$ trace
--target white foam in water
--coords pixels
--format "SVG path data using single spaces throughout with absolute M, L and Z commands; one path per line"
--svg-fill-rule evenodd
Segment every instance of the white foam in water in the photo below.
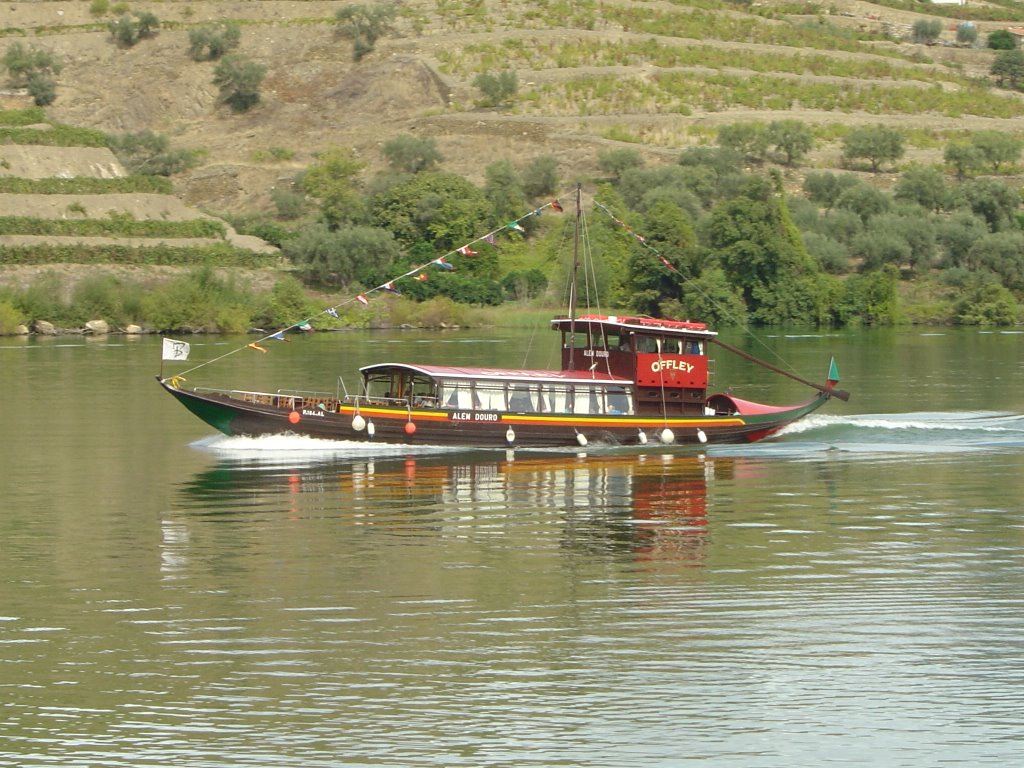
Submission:
M 192 443 L 192 447 L 213 453 L 223 459 L 270 464 L 299 461 L 320 461 L 341 458 L 407 455 L 411 453 L 438 453 L 451 450 L 443 447 L 420 445 L 402 445 L 364 441 L 338 441 L 293 435 L 269 435 L 257 437 L 233 437 L 221 435 L 201 439 Z

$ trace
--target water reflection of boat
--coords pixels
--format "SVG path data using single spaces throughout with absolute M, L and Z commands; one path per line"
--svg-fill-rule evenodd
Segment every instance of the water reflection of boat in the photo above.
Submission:
M 194 477 L 182 490 L 202 510 L 219 509 L 234 516 L 255 508 L 264 511 L 282 505 L 295 518 L 305 517 L 307 504 L 316 505 L 317 515 L 336 514 L 356 525 L 431 537 L 472 524 L 465 521 L 558 514 L 565 546 L 590 551 L 626 550 L 647 557 L 701 551 L 706 537 L 708 487 L 717 478 L 732 474 L 734 459 L 672 453 L 574 455 L 562 454 L 523 454 L 510 451 L 453 457 L 436 455 L 322 464 L 294 469 L 279 467 L 243 467 L 225 462 Z

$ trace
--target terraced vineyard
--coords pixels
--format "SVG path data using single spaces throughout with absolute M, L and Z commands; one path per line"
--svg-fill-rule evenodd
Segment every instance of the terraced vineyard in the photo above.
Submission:
M 988 74 L 994 53 L 985 49 L 915 45 L 905 40 L 915 19 L 930 17 L 887 6 L 862 3 L 771 2 L 751 5 L 710 0 L 683 2 L 484 2 L 480 0 L 413 0 L 403 5 L 394 32 L 381 38 L 370 55 L 354 62 L 351 42 L 338 36 L 334 15 L 339 3 L 257 0 L 249 2 L 164 2 L 131 7 L 153 11 L 162 23 L 158 36 L 127 49 L 116 47 L 105 25 L 112 16 L 94 15 L 84 2 L 12 2 L 2 38 L 48 49 L 64 60 L 55 103 L 47 111 L 56 121 L 110 132 L 155 131 L 204 154 L 201 165 L 174 181 L 176 194 L 185 202 L 210 211 L 271 210 L 270 192 L 308 164 L 316 152 L 332 146 L 353 146 L 372 171 L 381 164 L 379 145 L 390 136 L 406 133 L 435 136 L 449 170 L 478 179 L 485 164 L 501 157 L 523 160 L 542 154 L 558 157 L 564 179 L 592 176 L 598 149 L 626 142 L 652 158 L 672 158 L 682 146 L 707 141 L 721 124 L 751 119 L 797 118 L 815 127 L 816 148 L 806 162 L 821 168 L 837 165 L 839 138 L 848 126 L 884 122 L 907 129 L 918 160 L 955 134 L 976 129 L 1016 130 L 1024 108 L 1020 94 L 992 88 Z M 244 26 L 239 51 L 268 67 L 259 106 L 242 116 L 219 104 L 210 62 L 192 62 L 186 55 L 189 29 L 220 19 L 236 19 Z M 514 69 L 520 88 L 511 103 L 497 110 L 478 107 L 477 74 Z M 1017 6 L 978 6 L 980 37 L 1013 21 Z M 953 41 L 956 19 L 946 17 L 943 39 Z

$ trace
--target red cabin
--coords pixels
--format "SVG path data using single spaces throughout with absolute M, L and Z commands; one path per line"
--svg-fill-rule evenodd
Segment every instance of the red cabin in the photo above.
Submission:
M 562 334 L 562 369 L 569 371 L 594 371 L 633 380 L 635 384 L 635 405 L 637 414 L 703 414 L 710 375 L 707 342 L 716 335 L 702 323 L 624 316 L 604 316 L 587 314 L 574 319 L 561 317 L 552 320 L 552 326 Z

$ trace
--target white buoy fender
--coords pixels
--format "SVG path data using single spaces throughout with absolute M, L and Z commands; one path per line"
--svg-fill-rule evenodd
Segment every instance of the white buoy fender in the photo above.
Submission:
M 353 418 L 351 424 L 353 430 L 358 431 L 362 431 L 366 427 L 366 423 L 365 419 L 361 415 L 357 413 Z
M 514 442 L 516 436 L 514 431 L 510 426 L 505 434 L 506 441 L 510 444 Z
M 368 421 L 366 425 L 366 429 L 368 437 L 372 439 L 375 433 L 375 426 L 372 421 Z
M 582 447 L 587 447 L 588 441 L 585 435 L 581 433 L 576 433 L 576 437 L 578 444 Z
M 672 430 L 666 427 L 661 431 L 660 435 L 660 439 L 663 444 L 670 444 L 674 443 L 675 439 L 674 432 L 673 434 Z
M 697 429 L 697 437 L 698 441 L 702 444 L 706 443 L 708 438 L 705 432 L 701 429 Z
M 641 430 L 638 436 L 639 444 L 643 445 L 647 445 L 648 439 L 646 433 Z

